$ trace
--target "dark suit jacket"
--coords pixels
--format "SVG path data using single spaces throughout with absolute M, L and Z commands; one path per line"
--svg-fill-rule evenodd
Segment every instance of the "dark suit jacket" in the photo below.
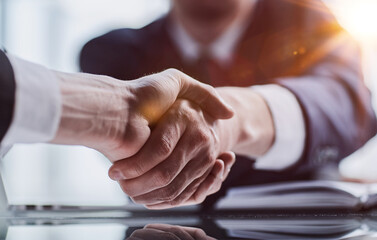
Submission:
M 243 167 L 236 167 L 241 173 L 232 170 L 234 176 L 228 177 L 236 179 L 230 184 L 247 184 L 296 178 L 301 174 L 306 178 L 322 166 L 336 163 L 360 147 L 376 133 L 376 119 L 371 105 L 370 94 L 362 80 L 360 51 L 357 45 L 340 26 L 334 17 L 321 1 L 307 0 L 259 0 L 247 29 L 238 45 L 230 67 L 223 67 L 215 63 L 206 64 L 200 63 L 187 63 L 181 57 L 179 51 L 172 41 L 168 32 L 171 19 L 169 15 L 158 20 L 141 29 L 118 29 L 92 40 L 86 44 L 81 53 L 80 64 L 82 71 L 87 72 L 108 75 L 125 80 L 138 78 L 147 74 L 158 72 L 168 68 L 176 68 L 201 81 L 217 86 L 246 86 L 275 83 L 284 86 L 293 92 L 301 105 L 304 114 L 307 135 L 304 154 L 297 164 L 283 173 L 264 172 L 252 175 L 246 162 Z
M 0 143 L 3 138 L 10 125 L 12 120 L 15 101 L 15 81 L 14 76 L 13 69 L 7 57 L 4 52 L 0 50 Z

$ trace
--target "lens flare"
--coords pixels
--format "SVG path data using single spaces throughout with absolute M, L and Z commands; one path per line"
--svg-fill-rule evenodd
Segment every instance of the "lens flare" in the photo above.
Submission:
M 337 1 L 329 2 L 335 14 L 338 18 L 340 23 L 356 38 L 362 41 L 366 41 L 377 40 L 377 0 L 339 0 Z

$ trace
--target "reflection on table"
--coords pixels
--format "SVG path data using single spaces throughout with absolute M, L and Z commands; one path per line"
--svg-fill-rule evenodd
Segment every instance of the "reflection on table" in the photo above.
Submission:
M 97 211 L 38 211 L 34 210 L 0 217 L 1 229 L 1 239 L 12 240 L 24 239 L 29 240 L 48 240 L 52 239 L 65 240 L 81 240 L 86 239 L 97 240 L 133 240 L 147 239 L 160 240 L 180 239 L 184 240 L 189 239 L 209 240 L 216 239 L 377 239 L 377 213 L 296 213 L 279 214 L 255 212 L 246 213 L 234 212 L 222 212 L 211 214 L 203 214 L 191 212 L 131 212 L 115 210 Z

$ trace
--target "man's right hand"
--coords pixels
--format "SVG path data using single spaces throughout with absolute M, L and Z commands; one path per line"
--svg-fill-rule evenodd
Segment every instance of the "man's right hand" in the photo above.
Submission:
M 206 112 L 215 119 L 225 119 L 233 117 L 233 111 L 219 96 L 213 88 L 197 81 L 177 70 L 170 69 L 163 72 L 131 81 L 120 81 L 109 77 L 86 74 L 70 74 L 56 73 L 60 79 L 60 85 L 62 96 L 62 114 L 58 132 L 52 143 L 85 145 L 101 152 L 113 162 L 133 155 L 138 152 L 150 136 L 150 129 L 178 98 L 189 100 L 197 104 Z

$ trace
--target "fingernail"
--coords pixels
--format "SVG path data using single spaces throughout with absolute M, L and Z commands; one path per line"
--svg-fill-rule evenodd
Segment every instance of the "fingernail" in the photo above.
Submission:
M 118 170 L 112 170 L 110 173 L 110 178 L 116 181 L 120 180 L 124 178 L 123 174 Z

